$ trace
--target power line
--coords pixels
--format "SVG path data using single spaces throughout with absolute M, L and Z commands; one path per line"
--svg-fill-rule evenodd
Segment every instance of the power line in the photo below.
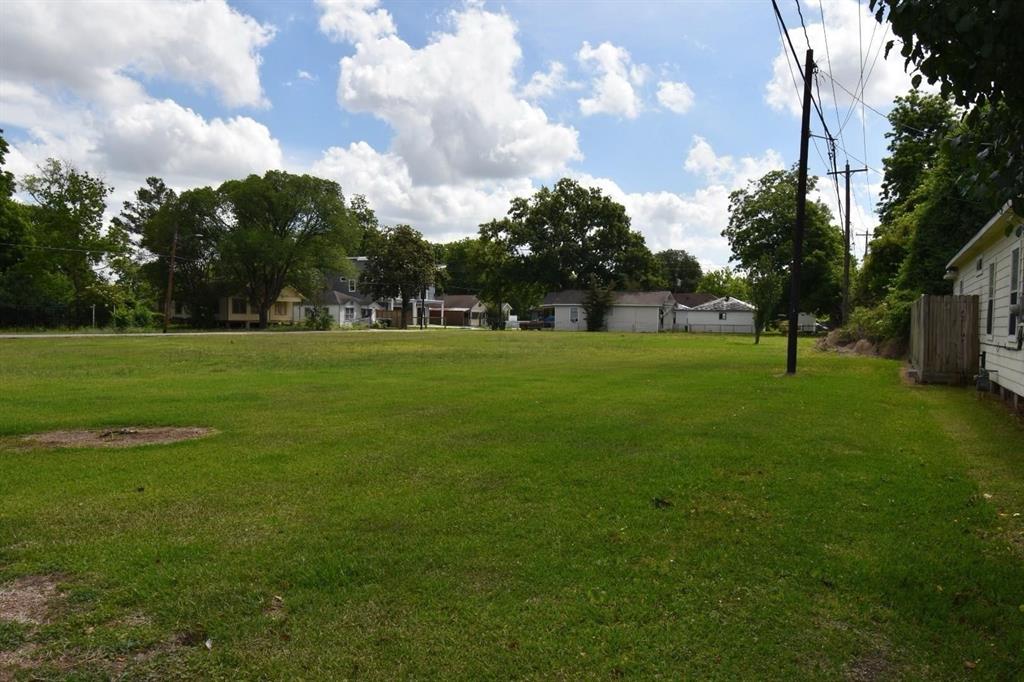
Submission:
M 10 242 L 0 242 L 0 245 L 31 249 L 53 251 L 111 255 L 125 256 L 130 255 L 128 252 L 108 249 L 89 249 L 62 247 L 43 246 L 34 244 Z M 159 258 L 172 258 L 167 254 L 154 253 L 146 251 L 146 255 L 148 255 Z M 179 256 L 174 256 L 175 261 L 186 261 L 193 260 Z

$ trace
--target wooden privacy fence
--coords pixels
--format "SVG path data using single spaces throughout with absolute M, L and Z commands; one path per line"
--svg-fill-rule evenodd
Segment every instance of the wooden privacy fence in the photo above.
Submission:
M 977 296 L 957 296 L 923 295 L 912 304 L 911 315 L 910 362 L 916 371 L 915 380 L 924 383 L 967 383 L 978 373 L 979 343 L 979 309 Z

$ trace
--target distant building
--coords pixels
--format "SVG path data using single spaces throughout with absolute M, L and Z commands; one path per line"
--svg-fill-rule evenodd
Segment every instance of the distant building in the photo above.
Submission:
M 754 334 L 754 320 L 755 306 L 739 299 L 726 296 L 688 308 L 676 308 L 674 328 L 681 331 L 700 332 Z
M 615 332 L 658 332 L 671 328 L 675 301 L 672 294 L 667 291 L 646 292 L 613 292 L 613 300 L 605 318 L 605 330 Z M 587 330 L 586 313 L 583 307 L 588 292 L 584 290 L 566 290 L 547 294 L 541 305 L 546 317 L 552 318 L 552 329 L 563 331 L 583 331 Z

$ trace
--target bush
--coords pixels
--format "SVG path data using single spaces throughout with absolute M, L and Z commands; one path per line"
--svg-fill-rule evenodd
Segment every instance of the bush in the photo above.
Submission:
M 857 308 L 851 313 L 849 323 L 842 328 L 839 340 L 844 343 L 850 343 L 862 338 L 875 342 L 890 340 L 904 342 L 909 339 L 910 329 L 910 313 L 913 302 L 917 296 L 913 292 L 899 290 L 890 292 L 879 304 L 872 307 Z
M 311 309 L 307 310 L 306 317 L 304 324 L 307 329 L 318 331 L 326 331 L 331 329 L 334 325 L 333 319 L 326 307 L 316 307 Z
M 137 301 L 125 301 L 114 306 L 111 318 L 114 327 L 121 330 L 132 328 L 150 328 L 156 325 L 156 315 L 148 306 L 141 302 Z

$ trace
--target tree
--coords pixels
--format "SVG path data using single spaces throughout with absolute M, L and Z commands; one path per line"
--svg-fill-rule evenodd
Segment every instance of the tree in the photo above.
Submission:
M 370 246 L 367 265 L 360 278 L 359 285 L 361 291 L 376 298 L 396 298 L 401 300 L 401 328 L 406 328 L 409 303 L 420 295 L 433 281 L 436 269 L 431 246 L 418 231 L 407 225 L 398 225 L 382 230 L 380 236 Z
M 771 171 L 730 194 L 730 214 L 728 226 L 721 234 L 728 239 L 732 252 L 731 260 L 739 263 L 742 269 L 749 270 L 758 266 L 766 257 L 776 271 L 789 274 L 792 255 L 792 236 L 795 219 L 798 170 L 794 169 Z M 838 315 L 840 306 L 843 241 L 842 232 L 832 224 L 831 210 L 819 201 L 808 201 L 806 208 L 804 258 L 801 273 L 801 310 Z M 817 179 L 811 176 L 808 180 L 808 192 L 813 191 Z M 780 303 L 788 300 L 788 292 L 784 292 Z
M 349 200 L 349 211 L 355 220 L 358 230 L 357 244 L 355 248 L 358 255 L 364 255 L 379 232 L 380 227 L 379 221 L 364 194 L 356 194 Z
M 630 229 L 630 220 L 623 206 L 604 195 L 599 188 L 584 188 L 573 180 L 564 177 L 551 188 L 542 187 L 531 198 L 513 198 L 506 220 L 494 223 L 500 239 L 507 242 L 522 266 L 519 271 L 523 281 L 535 282 L 550 290 L 587 287 L 592 275 L 604 284 L 624 288 L 644 288 L 660 284 L 659 269 L 641 234 Z
M 759 344 L 760 336 L 768 321 L 772 319 L 776 311 L 787 277 L 779 270 L 775 268 L 770 258 L 764 256 L 748 273 L 747 279 L 751 298 L 750 302 L 755 306 L 754 320 L 755 324 L 755 344 Z
M 260 328 L 267 327 L 269 310 L 286 286 L 298 286 L 310 280 L 309 272 L 341 268 L 346 250 L 357 246 L 358 230 L 355 220 L 347 208 L 341 188 L 336 182 L 307 175 L 296 175 L 281 171 L 269 171 L 262 176 L 250 175 L 246 179 L 224 182 L 218 190 L 222 203 L 220 209 L 225 217 L 225 230 L 220 240 L 220 256 L 225 272 L 258 310 Z
M 87 304 L 102 302 L 99 287 L 102 281 L 96 270 L 109 253 L 123 253 L 128 246 L 115 235 L 103 235 L 103 214 L 106 208 L 106 197 L 113 191 L 102 180 L 67 163 L 53 159 L 48 159 L 38 167 L 38 173 L 24 177 L 21 185 L 34 201 L 34 209 L 29 212 L 34 242 L 41 253 L 32 258 L 44 262 L 51 276 L 55 274 L 67 282 L 74 311 L 74 322 L 81 322 L 86 319 L 85 308 Z
M 703 274 L 696 288 L 696 292 L 712 294 L 718 297 L 728 296 L 742 300 L 748 301 L 750 297 L 749 287 L 746 279 L 728 266 L 720 269 L 711 270 Z
M 660 251 L 654 255 L 660 265 L 663 278 L 672 292 L 690 292 L 695 291 L 703 273 L 700 265 L 696 258 L 684 250 L 673 250 Z
M 582 305 L 586 315 L 587 331 L 600 331 L 604 329 L 606 316 L 613 303 L 614 295 L 610 288 L 601 284 L 596 276 L 592 276 Z
M 894 35 L 900 40 L 905 69 L 914 68 L 912 82 L 915 87 L 924 79 L 933 84 L 939 83 L 942 95 L 952 99 L 956 105 L 967 108 L 967 134 L 957 138 L 957 150 L 971 170 L 965 177 L 985 203 L 997 205 L 1012 199 L 1016 213 L 1024 215 L 1024 147 L 1024 75 L 1024 43 L 1019 39 L 1020 27 L 1024 25 L 1024 3 L 1012 1 L 942 0 L 870 0 L 878 22 L 889 21 Z M 990 132 L 984 136 L 972 134 L 979 123 Z M 894 39 L 886 44 L 886 58 L 895 43 Z
M 886 133 L 888 156 L 882 160 L 884 175 L 879 199 L 878 210 L 880 220 L 883 225 L 895 219 L 897 211 L 904 206 L 921 181 L 923 176 L 936 162 L 941 146 L 957 125 L 957 117 L 950 103 L 943 96 L 922 94 L 913 90 L 904 96 L 896 96 L 893 107 L 887 116 L 891 126 L 890 131 Z

